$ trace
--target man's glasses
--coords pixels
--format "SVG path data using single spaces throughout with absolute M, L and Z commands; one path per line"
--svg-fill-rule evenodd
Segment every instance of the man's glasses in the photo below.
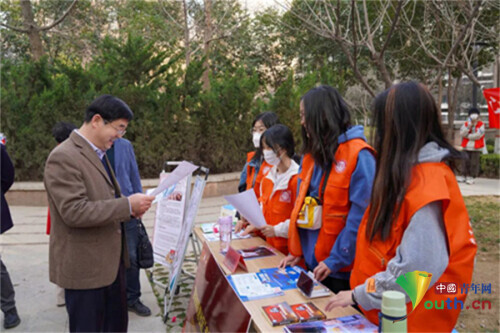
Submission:
M 121 129 L 116 127 L 111 124 L 112 123 L 106 120 L 103 120 L 105 125 L 109 125 L 114 129 L 116 130 L 117 134 L 121 136 L 125 135 L 126 131 L 125 129 Z

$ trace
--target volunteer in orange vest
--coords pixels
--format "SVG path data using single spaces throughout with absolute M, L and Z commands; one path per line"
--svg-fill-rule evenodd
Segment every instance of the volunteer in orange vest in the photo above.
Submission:
M 302 257 L 308 269 L 313 270 L 315 278 L 334 292 L 349 289 L 350 272 L 355 253 L 355 242 L 360 221 L 368 204 L 375 170 L 374 151 L 366 142 L 362 126 L 352 126 L 350 114 L 346 104 L 336 89 L 329 86 L 321 86 L 309 90 L 302 98 L 300 105 L 303 145 L 303 156 L 299 173 L 297 197 L 290 220 L 289 235 L 289 255 L 280 263 L 280 267 L 298 264 Z M 318 204 L 322 207 L 320 212 Z
M 256 150 L 247 153 L 247 159 L 240 176 L 240 181 L 238 187 L 240 193 L 253 187 L 254 190 L 258 199 L 260 196 L 260 183 L 265 174 L 270 170 L 271 166 L 265 162 L 262 154 L 262 150 L 260 146 L 260 141 L 262 133 L 269 128 L 279 122 L 279 117 L 273 112 L 268 111 L 260 114 L 256 117 L 252 123 L 252 127 L 251 131 L 253 144 Z M 249 224 L 247 222 L 242 216 L 235 228 L 235 232 L 239 232 L 245 226 Z
M 479 175 L 480 163 L 480 156 L 485 145 L 484 136 L 485 138 L 485 125 L 479 118 L 480 114 L 478 108 L 471 108 L 468 113 L 468 119 L 462 126 L 460 130 L 460 134 L 463 139 L 462 140 L 461 146 L 467 155 L 468 158 L 463 160 L 462 171 L 463 176 L 457 176 L 457 181 L 461 182 L 465 182 L 470 185 L 474 184 L 474 179 Z
M 297 182 L 299 166 L 294 160 L 295 148 L 293 135 L 289 128 L 282 124 L 278 124 L 271 127 L 262 134 L 261 143 L 265 161 L 273 166 L 261 182 L 260 199 L 262 209 L 267 225 L 260 230 L 265 237 L 268 243 L 283 253 L 288 255 L 288 235 L 290 216 L 294 206 L 296 196 Z M 252 225 L 245 229 L 245 234 L 255 229 Z
M 441 128 L 438 108 L 430 92 L 422 85 L 415 82 L 405 82 L 393 86 L 376 98 L 373 124 L 377 127 L 374 133 L 375 147 L 378 154 L 377 169 L 370 204 L 359 228 L 354 266 L 350 280 L 353 290 L 341 292 L 330 300 L 326 308 L 327 312 L 335 307 L 352 305 L 357 303 L 367 318 L 378 325 L 378 314 L 381 307 L 382 293 L 387 290 L 405 291 L 395 282 L 400 275 L 419 270 L 432 274 L 429 289 L 420 303 L 411 313 L 412 305 L 407 295 L 407 324 L 409 332 L 450 332 L 454 327 L 461 310 L 460 305 L 449 307 L 446 302 L 448 297 L 464 302 L 467 294 L 459 292 L 453 295 L 440 295 L 435 292 L 434 285 L 441 282 L 453 282 L 460 288 L 471 283 L 477 246 L 471 228 L 467 211 L 456 180 L 452 171 L 445 161 L 461 157 L 460 153 L 447 142 Z M 429 301 L 434 304 L 429 310 L 423 305 Z M 445 302 L 444 309 L 435 309 L 441 306 L 441 301 Z

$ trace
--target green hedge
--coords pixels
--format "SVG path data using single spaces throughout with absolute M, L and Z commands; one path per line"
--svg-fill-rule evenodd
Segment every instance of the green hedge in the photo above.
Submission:
M 240 170 L 245 160 L 245 152 L 252 149 L 250 133 L 251 122 L 258 111 L 255 97 L 258 87 L 257 75 L 240 67 L 211 78 L 212 88 L 208 93 L 201 90 L 202 61 L 192 61 L 188 69 L 181 68 L 182 54 L 166 54 L 141 38 L 130 36 L 125 43 L 108 38 L 101 44 L 100 53 L 84 66 L 79 63 L 49 62 L 46 57 L 37 62 L 25 62 L 2 59 L 1 82 L 1 131 L 7 136 L 7 147 L 15 165 L 17 180 L 42 180 L 45 159 L 56 144 L 51 135 L 51 128 L 57 121 L 69 121 L 80 127 L 86 106 L 100 94 L 113 94 L 129 104 L 135 115 L 125 137 L 133 143 L 142 177 L 157 177 L 165 161 L 186 159 L 208 167 L 215 173 Z
M 129 35 L 125 42 L 108 37 L 104 39 L 92 59 L 84 65 L 77 61 L 61 60 L 51 61 L 45 57 L 38 61 L 1 58 L 1 131 L 7 136 L 7 146 L 16 168 L 16 180 L 42 180 L 45 160 L 56 144 L 51 135 L 51 128 L 57 121 L 69 121 L 80 127 L 85 109 L 93 99 L 102 94 L 112 94 L 124 100 L 134 112 L 135 118 L 129 125 L 125 138 L 130 140 L 134 147 L 142 178 L 156 178 L 167 160 L 189 160 L 208 167 L 212 173 L 240 171 L 245 161 L 246 152 L 253 149 L 250 132 L 251 122 L 258 113 L 269 110 L 275 111 L 283 123 L 290 127 L 295 136 L 297 151 L 300 147 L 299 99 L 301 95 L 317 84 L 329 84 L 345 91 L 344 78 L 327 67 L 319 71 L 308 71 L 298 79 L 291 71 L 284 83 L 273 93 L 267 93 L 266 87 L 260 86 L 258 77 L 252 68 L 237 63 L 210 73 L 211 90 L 207 91 L 202 90 L 203 59 L 193 59 L 185 69 L 182 53 L 176 54 L 172 51 L 161 49 L 139 37 Z
M 487 154 L 485 155 L 481 155 L 480 161 L 481 171 L 481 176 L 489 178 L 499 178 L 500 176 L 500 154 Z
M 253 70 L 242 66 L 234 66 L 211 75 L 211 89 L 207 92 L 202 90 L 203 59 L 192 60 L 188 69 L 182 66 L 183 54 L 173 54 L 159 49 L 139 37 L 129 36 L 128 40 L 122 42 L 107 37 L 100 46 L 99 51 L 90 62 L 84 65 L 77 62 L 49 61 L 46 57 L 37 62 L 3 58 L 1 64 L 1 130 L 6 136 L 8 149 L 16 168 L 16 180 L 42 180 L 45 160 L 56 144 L 51 135 L 51 128 L 57 121 L 69 121 L 80 127 L 86 106 L 100 94 L 112 94 L 124 100 L 134 112 L 135 118 L 130 124 L 125 137 L 133 143 L 142 178 L 156 178 L 166 160 L 186 160 L 209 167 L 212 173 L 240 171 L 245 161 L 246 152 L 253 149 L 249 129 L 256 114 L 273 109 L 298 137 L 300 131 L 298 102 L 302 94 L 318 82 L 334 84 L 331 78 L 324 79 L 320 73 L 312 73 L 300 79 L 298 85 L 291 72 L 286 83 L 273 95 L 263 94 L 257 76 Z

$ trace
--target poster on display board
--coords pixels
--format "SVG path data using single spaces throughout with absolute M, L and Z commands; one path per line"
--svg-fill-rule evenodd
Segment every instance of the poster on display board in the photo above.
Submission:
M 187 176 L 157 195 L 157 205 L 153 236 L 153 245 L 154 261 L 171 269 L 177 257 L 177 250 L 178 242 L 183 232 L 183 223 L 188 193 L 188 183 L 191 177 Z M 162 172 L 160 176 L 160 183 L 164 181 L 170 174 Z
M 186 213 L 185 220 L 176 249 L 176 255 L 171 268 L 170 281 L 169 288 L 172 294 L 175 290 L 174 285 L 178 275 L 182 267 L 184 257 L 189 239 L 195 219 L 203 194 L 206 182 L 202 177 L 196 176 L 190 199 L 188 205 Z

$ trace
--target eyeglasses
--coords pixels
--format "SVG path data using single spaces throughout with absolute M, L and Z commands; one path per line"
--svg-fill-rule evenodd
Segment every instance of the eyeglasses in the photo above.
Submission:
M 126 131 L 125 129 L 121 129 L 116 127 L 111 124 L 112 123 L 106 120 L 103 120 L 105 125 L 109 125 L 114 129 L 116 130 L 117 134 L 121 136 L 125 135 Z

